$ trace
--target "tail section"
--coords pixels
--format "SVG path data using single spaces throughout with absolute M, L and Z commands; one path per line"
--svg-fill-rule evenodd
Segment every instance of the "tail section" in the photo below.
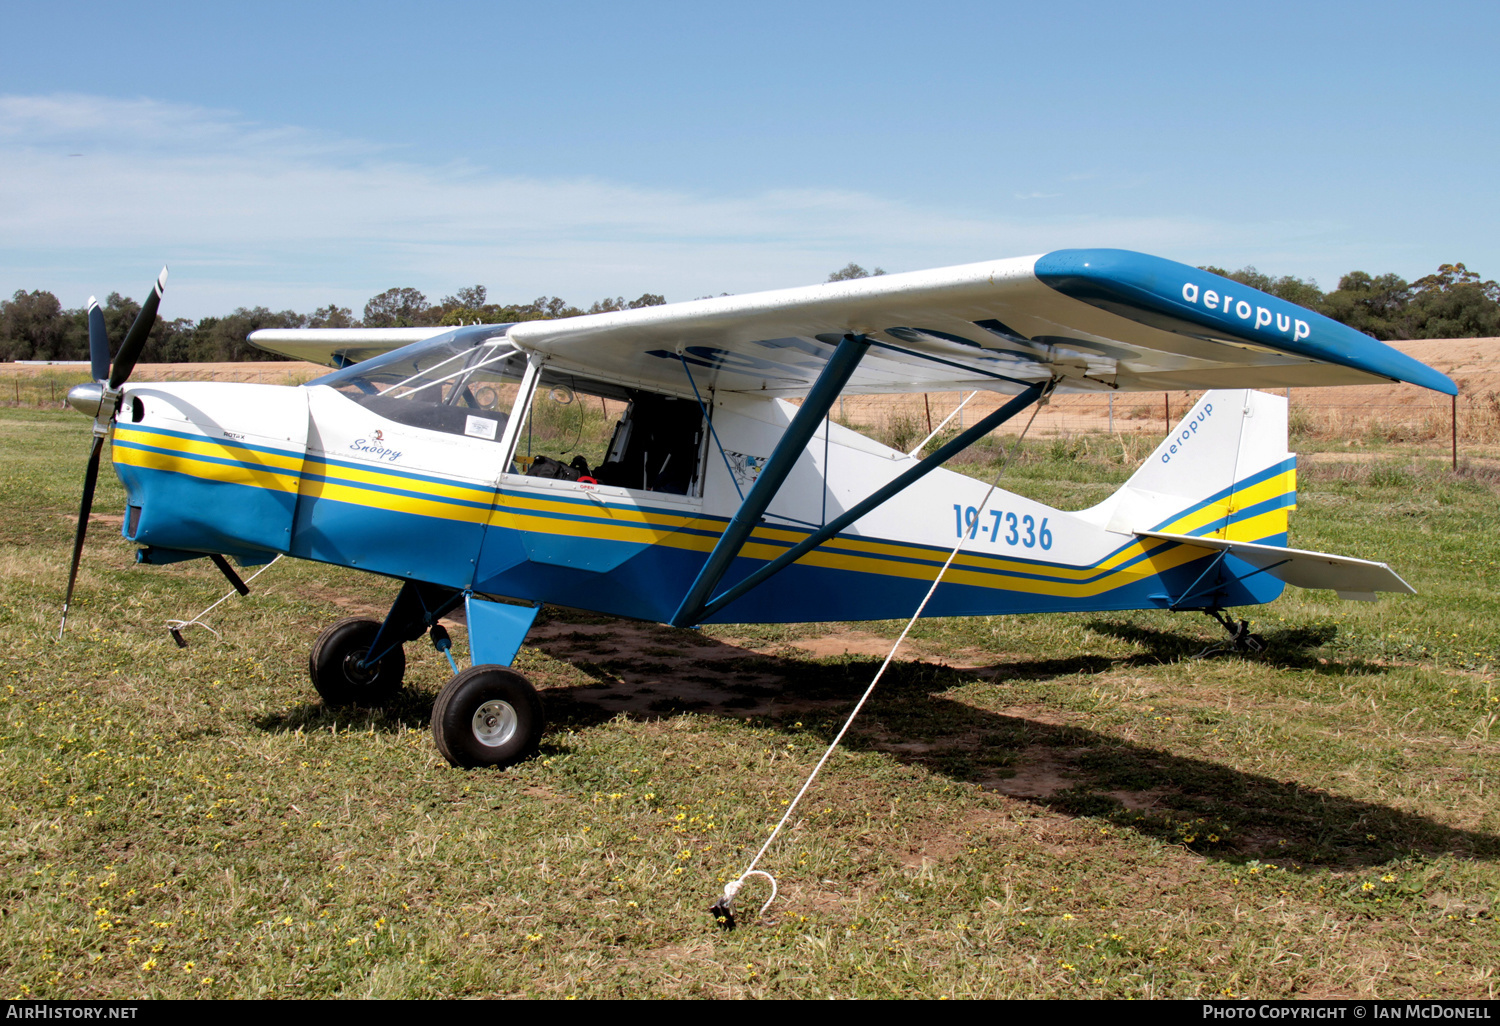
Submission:
M 1210 390 L 1201 398 L 1122 488 L 1102 504 L 1078 515 L 1112 532 L 1124 534 L 1151 532 L 1282 545 L 1286 542 L 1288 514 L 1295 505 L 1295 456 L 1287 451 L 1287 401 L 1280 396 L 1248 390 Z
M 1283 583 L 1305 588 L 1335 590 L 1342 598 L 1371 601 L 1383 592 L 1414 594 L 1414 589 L 1384 563 L 1286 547 L 1288 515 L 1295 506 L 1295 456 L 1287 451 L 1287 402 L 1282 397 L 1253 390 L 1219 390 L 1207 392 L 1122 488 L 1106 502 L 1080 515 L 1110 531 L 1165 543 L 1172 548 L 1153 549 L 1156 555 L 1187 549 L 1212 560 L 1187 589 L 1169 596 L 1169 608 L 1220 608 L 1275 599 Z

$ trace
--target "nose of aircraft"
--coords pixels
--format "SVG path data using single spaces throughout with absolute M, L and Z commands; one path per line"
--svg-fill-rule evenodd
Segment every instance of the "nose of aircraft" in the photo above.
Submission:
M 66 397 L 68 404 L 78 411 L 96 420 L 101 410 L 103 399 L 104 387 L 102 383 L 97 381 L 76 385 L 69 390 Z

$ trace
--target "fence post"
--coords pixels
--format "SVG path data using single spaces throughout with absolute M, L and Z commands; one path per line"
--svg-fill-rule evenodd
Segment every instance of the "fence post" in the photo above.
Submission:
M 1457 441 L 1456 418 L 1456 394 L 1450 397 L 1451 403 L 1451 415 L 1450 422 L 1451 426 L 1452 458 L 1452 469 L 1455 473 L 1457 469 Z
M 1113 418 L 1114 393 L 1112 390 L 1108 395 L 1108 430 L 1111 435 L 1114 435 Z
M 924 392 L 923 395 L 927 430 L 930 436 L 932 430 L 932 424 L 929 394 Z
M 1169 393 L 1164 392 L 1164 434 L 1169 433 L 1171 429 L 1170 414 L 1170 402 Z

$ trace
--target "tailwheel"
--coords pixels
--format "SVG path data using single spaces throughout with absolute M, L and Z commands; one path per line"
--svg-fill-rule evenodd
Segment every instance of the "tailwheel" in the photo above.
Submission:
M 439 693 L 432 712 L 432 728 L 437 750 L 453 766 L 468 768 L 486 766 L 507 767 L 535 755 L 546 723 L 539 695 L 525 677 L 506 667 L 486 663 L 458 673 Z
M 1231 650 L 1240 655 L 1249 655 L 1261 653 L 1267 648 L 1264 636 L 1251 632 L 1249 621 L 1244 619 L 1236 620 L 1223 614 L 1221 610 L 1202 610 L 1205 614 L 1217 621 L 1229 634 L 1229 641 L 1211 645 L 1198 653 L 1194 658 L 1206 658 Z
M 390 700 L 401 688 L 405 667 L 404 649 L 398 644 L 372 662 L 368 661 L 371 648 L 379 634 L 381 625 L 376 621 L 359 618 L 346 618 L 333 624 L 320 635 L 309 653 L 309 672 L 312 683 L 328 706 L 379 706 Z

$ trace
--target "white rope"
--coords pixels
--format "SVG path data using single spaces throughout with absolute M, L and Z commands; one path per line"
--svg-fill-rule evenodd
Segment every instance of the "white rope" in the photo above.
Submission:
M 936 591 L 948 568 L 962 549 L 965 539 L 961 532 L 958 542 L 939 571 L 919 606 L 906 625 L 871 682 L 765 842 L 741 875 L 726 885 L 721 903 L 727 909 L 749 876 L 755 875 L 764 876 L 771 883 L 772 893 L 757 915 L 763 915 L 776 898 L 778 890 L 775 878 L 769 873 L 755 868 L 776 839 L 871 695 L 908 634 Z M 997 489 L 999 480 L 1030 428 L 1040 407 L 1046 403 L 1051 393 L 1050 387 L 1032 408 L 1031 415 L 1010 452 L 1003 460 L 977 509 L 975 523 Z
M 237 589 L 231 588 L 229 592 L 190 620 L 167 620 L 168 631 L 180 631 L 191 626 L 200 626 L 215 634 L 216 638 L 221 638 L 221 634 L 201 620 L 224 602 L 238 593 Z M 259 576 L 282 558 L 282 554 L 278 554 L 275 558 L 243 581 L 247 586 Z
M 905 455 L 909 457 L 914 457 L 954 419 L 977 394 L 977 390 L 971 392 L 932 432 Z

